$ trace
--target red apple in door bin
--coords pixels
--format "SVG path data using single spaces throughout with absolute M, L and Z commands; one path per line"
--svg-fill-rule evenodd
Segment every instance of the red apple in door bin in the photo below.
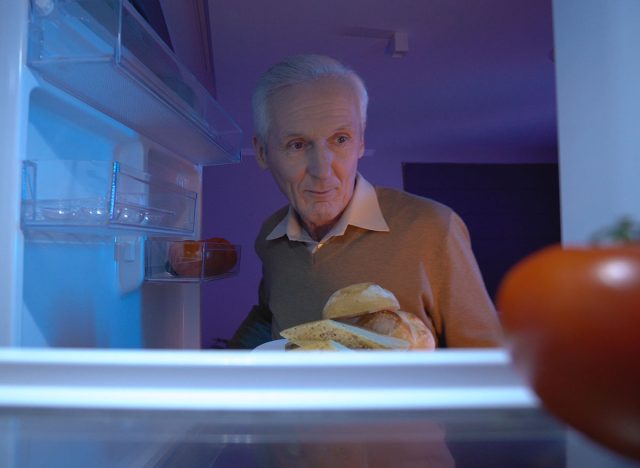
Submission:
M 218 276 L 227 273 L 233 269 L 237 263 L 238 257 L 236 249 L 230 242 L 223 238 L 219 237 L 213 237 L 208 239 L 199 241 L 177 241 L 171 243 L 168 254 L 170 267 L 177 276 L 193 278 Z
M 230 272 L 236 266 L 238 259 L 238 253 L 235 247 L 230 242 L 223 238 L 219 237 L 213 237 L 205 240 L 204 253 L 205 260 L 204 263 L 205 276 L 210 276 L 221 275 Z
M 497 303 L 514 364 L 527 380 L 550 412 L 587 436 L 621 454 L 640 460 L 640 243 L 630 243 L 617 246 L 576 248 L 548 247 L 526 258 L 512 268 L 503 279 L 498 292 Z

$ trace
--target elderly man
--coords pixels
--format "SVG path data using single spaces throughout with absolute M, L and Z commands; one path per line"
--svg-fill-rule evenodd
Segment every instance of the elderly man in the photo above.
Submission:
M 499 344 L 500 328 L 495 310 L 486 291 L 470 245 L 468 232 L 463 222 L 451 209 L 434 201 L 389 188 L 374 187 L 357 171 L 359 159 L 364 155 L 366 116 L 368 97 L 363 81 L 350 69 L 329 57 L 307 55 L 294 57 L 270 68 L 260 80 L 253 95 L 254 123 L 257 132 L 253 140 L 259 165 L 270 172 L 290 204 L 266 219 L 256 240 L 256 250 L 263 263 L 263 276 L 259 293 L 259 301 L 238 329 L 230 343 L 232 348 L 251 348 L 271 339 L 279 338 L 280 331 L 294 325 L 320 319 L 323 306 L 333 291 L 354 283 L 374 282 L 391 291 L 398 297 L 402 309 L 419 317 L 432 331 L 439 347 L 485 347 Z

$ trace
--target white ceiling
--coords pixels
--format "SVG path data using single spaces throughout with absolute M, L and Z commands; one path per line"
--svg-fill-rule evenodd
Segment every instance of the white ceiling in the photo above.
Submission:
M 461 151 L 480 161 L 494 152 L 508 152 L 527 161 L 555 158 L 556 134 L 551 0 L 241 0 L 208 0 L 211 47 L 217 97 L 245 131 L 243 147 L 250 148 L 251 126 L 250 94 L 257 79 L 268 66 L 290 54 L 311 52 L 332 55 L 360 73 L 369 89 L 370 102 L 366 144 L 377 156 L 407 160 L 427 160 L 442 152 Z M 408 33 L 409 52 L 404 58 L 393 58 L 385 52 L 389 36 L 394 30 Z

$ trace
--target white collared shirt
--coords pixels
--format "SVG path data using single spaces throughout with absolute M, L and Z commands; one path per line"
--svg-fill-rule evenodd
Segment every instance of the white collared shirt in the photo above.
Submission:
M 389 228 L 380 209 L 375 189 L 359 172 L 356 177 L 355 189 L 351 200 L 339 220 L 332 228 L 319 242 L 313 239 L 300 223 L 291 204 L 287 214 L 282 220 L 267 236 L 265 240 L 272 240 L 286 235 L 290 241 L 304 242 L 313 254 L 334 237 L 343 235 L 350 224 L 363 229 L 385 232 L 389 232 Z

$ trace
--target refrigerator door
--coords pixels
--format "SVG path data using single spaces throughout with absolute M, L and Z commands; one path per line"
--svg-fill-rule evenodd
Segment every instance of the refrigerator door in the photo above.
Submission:
M 3 156 L 0 160 L 1 193 L 0 214 L 6 222 L 0 226 L 0 256 L 8 274 L 1 287 L 0 345 L 21 346 L 125 348 L 200 348 L 199 279 L 187 282 L 175 277 L 164 260 L 154 257 L 162 282 L 147 282 L 146 245 L 169 245 L 172 240 L 200 238 L 202 166 L 239 161 L 240 129 L 126 0 L 18 0 L 4 5 L 0 23 L 0 64 L 3 71 L 0 86 Z
M 16 344 L 19 331 L 17 311 L 21 309 L 22 273 L 22 236 L 19 228 L 20 208 L 21 155 L 24 147 L 23 134 L 21 128 L 24 117 L 25 99 L 20 79 L 23 68 L 23 57 L 22 52 L 26 50 L 26 19 L 28 15 L 28 3 L 23 1 L 3 2 L 3 13 L 0 18 L 0 95 L 0 155 L 0 220 L 0 262 L 4 271 L 0 283 L 0 345 Z

